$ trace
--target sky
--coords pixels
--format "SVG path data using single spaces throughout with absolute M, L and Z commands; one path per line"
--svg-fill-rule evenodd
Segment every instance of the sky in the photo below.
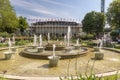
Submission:
M 16 12 L 17 16 L 22 16 L 26 17 L 29 22 L 30 22 L 30 19 L 52 19 L 50 18 L 58 19 L 62 19 L 60 18 L 68 20 L 73 19 L 82 21 L 87 12 L 95 11 L 99 12 L 101 11 L 100 7 L 101 9 L 101 0 L 10 0 L 11 4 L 14 8 Z M 105 11 L 106 13 L 108 6 L 109 8 L 109 4 L 113 1 L 111 0 L 105 0 Z

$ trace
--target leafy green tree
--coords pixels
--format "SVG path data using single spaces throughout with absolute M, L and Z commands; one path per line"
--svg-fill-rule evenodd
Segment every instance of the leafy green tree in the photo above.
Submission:
M 106 15 L 107 15 L 107 20 L 110 25 L 113 29 L 120 28 L 120 0 L 113 0 L 113 1 L 110 5 L 109 7 Z
M 19 19 L 19 28 L 22 35 L 23 35 L 24 31 L 28 26 L 28 24 L 25 17 L 20 16 Z
M 15 12 L 12 6 L 11 5 L 9 0 L 0 0 L 0 31 L 4 32 L 4 31 L 9 33 L 13 33 L 16 29 L 18 25 L 18 20 L 16 16 Z
M 88 34 L 94 34 L 98 35 L 103 32 L 105 23 L 105 17 L 103 13 L 99 13 L 99 12 L 92 11 L 92 12 L 87 13 L 84 18 L 82 22 L 83 26 L 83 31 L 87 33 Z

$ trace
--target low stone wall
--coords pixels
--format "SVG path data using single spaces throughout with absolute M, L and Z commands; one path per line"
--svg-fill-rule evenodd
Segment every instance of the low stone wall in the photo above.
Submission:
M 45 52 L 41 53 L 33 53 L 26 50 L 28 49 L 24 49 L 20 54 L 21 56 L 30 58 L 39 59 L 47 59 L 49 58 L 47 57 L 52 55 L 48 53 L 49 54 L 43 53 Z M 64 53 L 56 54 L 56 56 L 60 56 L 62 60 L 63 59 L 68 59 L 78 57 L 83 56 L 87 54 L 88 50 L 87 48 L 83 48 L 84 50 L 85 51 L 80 51 L 82 52 L 71 54 L 73 53 Z

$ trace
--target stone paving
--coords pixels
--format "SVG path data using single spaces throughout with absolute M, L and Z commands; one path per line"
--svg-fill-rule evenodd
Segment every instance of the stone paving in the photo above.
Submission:
M 59 77 L 57 76 L 63 76 L 68 74 L 68 72 L 72 74 L 73 75 L 75 75 L 75 70 L 76 58 L 74 59 L 60 60 L 59 63 L 58 67 L 54 68 L 49 68 L 49 64 L 48 66 L 49 61 L 47 60 L 41 60 L 31 59 L 23 57 L 18 54 L 15 54 L 13 58 L 14 59 L 8 60 L 4 60 L 4 55 L 1 54 L 5 51 L 0 51 L 0 72 L 2 76 L 3 70 L 7 70 L 5 77 L 10 78 L 16 79 L 31 80 L 59 80 Z M 116 74 L 116 71 L 114 70 L 119 70 L 120 68 L 120 54 L 114 52 L 103 50 L 105 53 L 105 55 L 104 60 L 99 60 L 95 61 L 94 58 L 94 54 L 92 49 L 88 49 L 90 50 L 88 54 L 85 56 L 77 58 L 77 70 L 83 73 L 86 71 L 87 67 L 91 67 L 93 66 L 93 62 L 95 62 L 94 67 L 94 72 L 99 75 L 98 76 L 102 75 L 104 76 Z M 69 70 L 67 73 L 68 68 L 68 64 L 71 66 L 69 66 Z M 103 74 L 98 74 L 100 73 L 105 73 Z M 20 52 L 19 50 L 18 52 Z M 89 61 L 89 65 L 88 63 Z M 89 73 L 89 70 L 88 71 Z

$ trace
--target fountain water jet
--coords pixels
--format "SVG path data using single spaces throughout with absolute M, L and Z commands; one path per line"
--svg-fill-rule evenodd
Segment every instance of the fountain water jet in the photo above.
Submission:
M 48 43 L 50 40 L 50 33 L 49 32 L 47 37 L 48 39 Z
M 68 26 L 67 38 L 67 46 L 70 46 L 70 40 L 71 28 L 72 27 Z
M 73 47 L 70 46 L 70 42 L 71 34 L 71 28 L 72 27 L 68 26 L 67 37 L 67 47 L 65 48 L 65 52 L 67 52 L 72 53 Z
M 52 56 L 48 56 L 49 62 L 50 67 L 56 67 L 58 64 L 58 62 L 61 57 L 55 55 L 55 50 L 56 46 L 57 45 L 53 44 L 53 52 Z
M 40 33 L 39 38 L 39 47 L 37 47 L 38 51 L 39 52 L 43 52 L 44 48 L 42 46 L 42 35 Z
M 79 39 L 79 37 L 76 41 L 75 49 L 80 49 Z
M 11 59 L 13 53 L 15 53 L 11 50 L 12 44 L 10 39 L 9 37 L 8 42 L 9 48 L 7 52 L 4 52 L 5 56 L 6 61 L 7 60 Z
M 34 33 L 34 36 L 33 45 L 31 46 L 34 50 L 37 46 L 37 37 Z
M 11 47 L 12 51 L 14 51 L 14 53 L 17 49 L 15 46 L 15 37 L 13 35 L 12 40 L 12 44 L 11 42 L 12 46 Z
M 42 47 L 42 35 L 39 36 L 40 47 Z
M 95 55 L 95 59 L 100 60 L 102 60 L 104 56 L 104 55 L 101 51 L 103 44 L 103 38 L 101 39 L 99 39 L 99 45 L 100 43 L 99 48 L 95 48 L 96 50 Z
M 9 51 L 9 52 L 13 52 L 12 51 L 11 49 L 12 45 L 10 38 L 8 39 Z

